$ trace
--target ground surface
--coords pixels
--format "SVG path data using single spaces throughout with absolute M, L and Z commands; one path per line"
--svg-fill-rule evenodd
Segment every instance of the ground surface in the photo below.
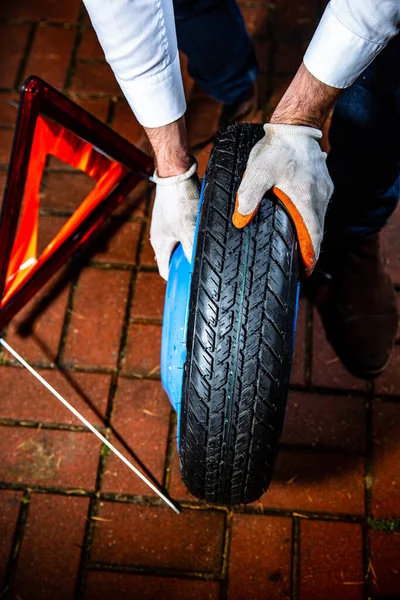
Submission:
M 158 275 L 147 238 L 152 191 L 144 190 L 115 215 L 99 241 L 85 257 L 50 285 L 9 326 L 6 339 L 46 376 L 49 381 L 120 447 L 135 454 L 183 507 L 182 516 L 175 515 L 95 440 L 71 415 L 5 354 L 1 359 L 0 378 L 0 597 L 25 600 L 114 599 L 228 600 L 319 599 L 400 598 L 400 345 L 396 347 L 391 366 L 372 386 L 347 375 L 325 340 L 321 326 L 311 307 L 302 300 L 286 422 L 274 480 L 269 492 L 257 504 L 234 511 L 201 505 L 188 496 L 180 482 L 175 447 L 175 419 L 159 381 L 159 351 L 164 284 Z M 17 91 L 26 74 L 38 74 L 135 143 L 141 134 L 104 59 L 79 0 L 16 0 L 2 3 L 0 46 L 0 181 L 4 186 L 16 112 L 6 101 L 17 97 Z M 287 86 L 322 10 L 318 0 L 279 0 L 275 3 L 257 2 L 241 3 L 249 30 L 255 39 L 261 70 L 259 86 L 265 114 L 270 112 Z M 44 177 L 40 229 L 41 240 L 49 240 L 90 188 L 90 179 L 54 161 Z M 201 95 L 186 77 L 191 138 L 195 145 L 216 121 L 219 105 Z M 400 291 L 400 217 L 397 213 L 385 233 L 389 268 Z M 203 169 L 207 159 L 206 150 L 199 157 Z

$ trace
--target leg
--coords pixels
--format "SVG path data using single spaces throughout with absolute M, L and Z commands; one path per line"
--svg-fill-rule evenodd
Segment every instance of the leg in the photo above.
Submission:
M 328 167 L 335 185 L 335 191 L 327 214 L 325 235 L 319 265 L 320 271 L 329 275 L 327 284 L 322 285 L 316 272 L 316 303 L 322 318 L 327 337 L 348 370 L 359 377 L 371 378 L 380 374 L 388 364 L 396 335 L 398 317 L 393 286 L 386 270 L 380 247 L 379 233 L 396 207 L 399 195 L 400 153 L 399 141 L 400 129 L 400 76 L 398 66 L 400 58 L 400 36 L 397 36 L 341 98 L 335 109 L 330 133 L 331 149 L 328 159 Z
M 400 34 L 389 43 L 386 48 L 339 100 L 334 112 L 330 134 L 331 150 L 327 162 L 335 187 L 326 222 L 326 230 L 329 237 L 336 238 L 340 236 L 353 237 L 381 230 L 396 207 L 399 196 L 400 170 L 400 71 L 398 67 L 400 60 Z
M 251 86 L 255 81 L 257 73 L 257 66 L 253 46 L 250 38 L 246 31 L 243 19 L 235 0 L 174 0 L 175 17 L 178 43 L 179 49 L 188 56 L 188 70 L 193 79 L 212 97 L 225 104 L 232 104 L 242 102 Z

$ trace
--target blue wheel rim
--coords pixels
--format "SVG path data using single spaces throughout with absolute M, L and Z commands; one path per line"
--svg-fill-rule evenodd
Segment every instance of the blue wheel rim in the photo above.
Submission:
M 187 259 L 180 244 L 176 247 L 171 258 L 169 274 L 165 297 L 162 330 L 161 355 L 161 381 L 172 406 L 177 413 L 177 440 L 179 449 L 180 431 L 180 419 L 184 369 L 187 352 L 186 348 L 190 292 L 192 275 L 203 196 L 205 185 L 205 178 L 203 180 L 199 203 L 191 263 Z

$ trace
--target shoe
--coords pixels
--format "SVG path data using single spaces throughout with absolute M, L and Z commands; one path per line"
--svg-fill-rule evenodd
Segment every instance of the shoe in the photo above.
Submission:
M 373 379 L 382 373 L 388 365 L 397 333 L 398 313 L 393 285 L 385 267 L 378 233 L 372 233 L 345 243 L 332 243 L 328 239 L 324 240 L 321 258 L 314 273 L 306 284 L 306 294 L 316 306 L 321 316 L 327 337 L 342 362 L 351 374 L 364 379 Z

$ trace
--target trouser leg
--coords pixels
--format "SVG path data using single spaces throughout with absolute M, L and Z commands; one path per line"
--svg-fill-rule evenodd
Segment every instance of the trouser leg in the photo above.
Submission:
M 400 170 L 400 35 L 393 39 L 377 58 L 345 93 L 340 98 L 335 108 L 330 131 L 331 150 L 328 157 L 327 163 L 335 188 L 326 219 L 326 231 L 328 237 L 351 237 L 363 235 L 381 230 L 396 207 L 399 196 Z
M 248 34 L 239 8 L 235 0 L 174 0 L 174 6 L 177 35 L 179 49 L 188 56 L 188 69 L 191 76 L 208 94 L 224 104 L 232 104 L 243 100 L 248 90 L 254 82 L 257 74 L 257 65 L 252 42 Z

